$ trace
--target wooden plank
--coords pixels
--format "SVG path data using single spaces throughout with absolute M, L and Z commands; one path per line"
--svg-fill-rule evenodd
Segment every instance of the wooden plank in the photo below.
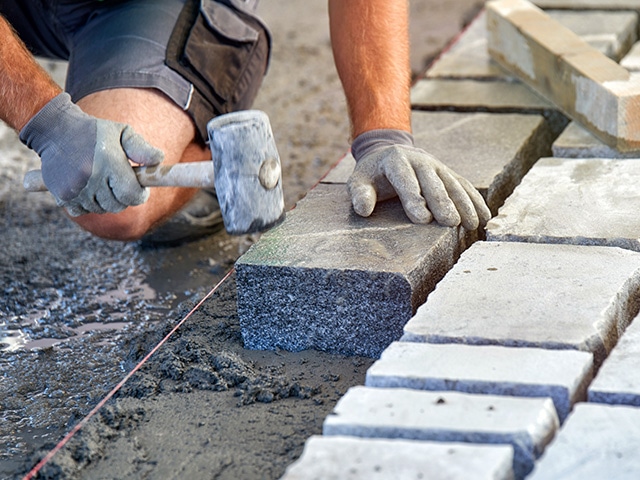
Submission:
M 499 64 L 539 93 L 609 146 L 624 152 L 640 150 L 640 77 L 631 75 L 627 70 L 601 53 L 527 0 L 494 0 L 486 3 L 487 13 L 488 47 L 491 57 Z

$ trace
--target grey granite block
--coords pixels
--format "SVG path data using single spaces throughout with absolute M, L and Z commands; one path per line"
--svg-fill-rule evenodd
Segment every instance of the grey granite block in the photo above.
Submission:
M 442 53 L 433 63 L 426 72 L 426 78 L 438 78 L 517 81 L 515 77 L 507 73 L 490 58 L 487 47 L 486 14 L 483 10 L 473 21 L 450 48 Z M 611 58 L 619 60 L 626 54 L 636 40 L 637 16 L 632 12 L 623 12 L 559 11 L 549 10 L 548 14 L 557 21 L 573 31 L 592 46 Z M 565 8 L 559 5 L 552 8 Z M 609 0 L 600 0 L 601 4 Z
M 338 436 L 323 437 L 314 435 L 307 440 L 301 458 L 288 467 L 281 480 L 369 480 L 373 479 L 386 480 L 422 479 L 437 480 L 468 480 L 471 473 L 476 480 L 509 480 L 513 478 L 513 448 L 505 445 L 473 445 L 458 443 L 423 442 L 406 440 L 368 439 Z
M 549 124 L 543 117 L 538 115 L 435 112 L 414 112 L 412 118 L 415 144 L 431 153 L 456 172 L 469 180 L 481 193 L 494 214 L 533 164 L 542 156 L 548 155 L 555 137 Z
M 477 242 L 465 252 L 406 326 L 402 340 L 433 343 L 460 343 L 482 345 L 526 346 L 553 349 L 573 349 L 593 353 L 596 367 L 600 365 L 626 327 L 638 313 L 637 297 L 640 290 L 640 254 L 626 250 L 607 247 L 498 242 Z
M 638 453 L 640 446 L 640 409 L 626 406 L 612 406 L 582 403 L 577 405 L 556 438 L 547 449 L 528 480 L 575 480 L 598 479 L 636 480 L 640 471 L 640 457 Z
M 554 142 L 552 148 L 553 156 L 557 158 L 638 158 L 638 152 L 628 153 L 623 153 L 609 146 L 594 136 L 585 128 L 575 122 L 570 122 L 567 127 Z
M 380 359 L 369 368 L 366 375 L 366 385 L 372 387 L 395 388 L 406 388 L 435 391 L 455 391 L 467 393 L 530 397 L 551 397 L 560 420 L 562 423 L 576 402 L 586 400 L 586 389 L 593 376 L 593 357 L 590 353 L 574 351 L 548 350 L 533 348 L 512 348 L 497 346 L 473 346 L 456 344 L 442 345 L 405 342 L 394 342 L 383 353 Z
M 617 160 L 613 159 L 572 159 L 544 158 L 537 162 L 507 200 L 499 212 L 487 225 L 487 238 L 491 240 L 616 246 L 640 252 L 640 196 L 637 189 L 640 184 L 640 159 Z
M 595 379 L 588 389 L 588 398 L 590 402 L 613 404 L 622 404 L 634 406 L 640 406 L 640 321 L 637 317 L 626 330 L 618 343 L 600 369 Z
M 452 392 L 432 392 L 403 389 L 391 389 L 360 387 L 353 387 L 338 402 L 333 413 L 324 420 L 323 429 L 324 435 L 344 435 L 369 438 L 388 438 L 483 444 L 503 444 L 512 445 L 514 449 L 514 473 L 516 478 L 524 478 L 558 429 L 558 418 L 551 399 L 516 398 L 487 395 L 474 395 Z
M 462 249 L 476 238 L 476 232 L 466 234 L 463 229 L 441 227 L 436 224 L 418 225 L 409 222 L 398 200 L 392 200 L 379 204 L 370 218 L 363 218 L 354 214 L 345 185 L 330 185 L 322 184 L 313 189 L 288 215 L 284 223 L 266 233 L 236 264 L 238 297 L 238 310 L 245 347 L 255 349 L 283 349 L 295 351 L 312 348 L 333 352 L 377 357 L 386 346 L 402 334 L 402 328 L 435 285 L 454 263 Z

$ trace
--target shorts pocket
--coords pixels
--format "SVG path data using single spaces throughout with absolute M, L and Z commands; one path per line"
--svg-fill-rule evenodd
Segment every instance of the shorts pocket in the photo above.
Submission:
M 257 94 L 268 65 L 270 50 L 270 37 L 267 27 L 250 11 L 241 9 L 229 1 L 202 0 L 198 1 L 188 0 L 175 27 L 168 45 L 166 64 L 193 84 L 194 92 L 187 110 L 193 116 L 204 139 L 206 139 L 206 123 L 215 115 L 250 108 Z

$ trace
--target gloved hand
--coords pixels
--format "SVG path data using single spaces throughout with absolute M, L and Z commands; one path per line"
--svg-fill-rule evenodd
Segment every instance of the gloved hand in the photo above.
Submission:
M 413 145 L 413 137 L 410 133 L 399 130 L 385 130 L 368 131 L 358 136 L 352 144 L 351 151 L 357 163 L 355 169 L 348 182 L 348 188 L 355 212 L 364 217 L 371 215 L 377 201 L 381 201 L 398 196 L 409 219 L 415 223 L 428 223 L 435 219 L 441 225 L 453 227 L 461 223 L 467 230 L 474 230 L 483 225 L 491 218 L 491 214 L 482 197 L 472 184 L 451 170 L 431 155 Z
M 164 155 L 162 151 L 151 146 L 128 125 L 95 118 L 85 113 L 73 103 L 68 93 L 61 93 L 44 106 L 23 128 L 20 133 L 21 141 L 38 153 L 42 161 L 42 174 L 45 185 L 55 198 L 58 205 L 66 208 L 71 217 L 91 213 L 120 212 L 128 206 L 143 204 L 148 198 L 149 190 L 140 185 L 129 161 L 148 166 L 157 165 L 163 161 Z

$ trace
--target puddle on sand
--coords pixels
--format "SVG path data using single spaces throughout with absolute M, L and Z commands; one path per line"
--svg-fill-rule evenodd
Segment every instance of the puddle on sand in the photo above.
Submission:
M 110 307 L 109 322 L 89 321 L 86 318 L 82 319 L 76 318 L 78 325 L 64 325 L 57 328 L 55 337 L 41 336 L 34 338 L 29 333 L 30 327 L 38 327 L 41 323 L 45 323 L 49 309 L 16 318 L 10 323 L 5 320 L 0 320 L 0 352 L 13 352 L 21 349 L 30 350 L 51 347 L 70 340 L 77 339 L 92 332 L 105 331 L 120 331 L 133 323 L 126 320 L 128 315 L 126 311 L 118 311 L 117 305 L 133 298 L 139 301 L 152 301 L 157 298 L 157 294 L 149 285 L 142 283 L 137 285 L 109 291 L 85 300 L 86 303 L 98 305 L 103 308 Z

